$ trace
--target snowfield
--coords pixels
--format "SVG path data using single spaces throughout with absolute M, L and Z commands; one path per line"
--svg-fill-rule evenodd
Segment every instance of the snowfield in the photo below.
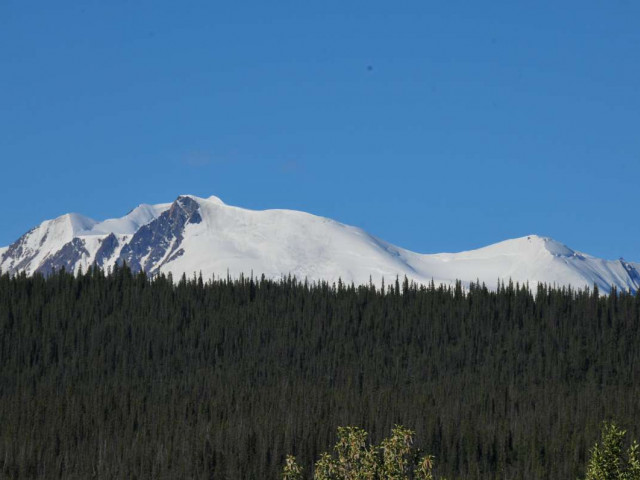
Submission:
M 399 275 L 421 283 L 432 282 L 450 284 L 459 279 L 465 284 L 479 280 L 494 289 L 498 279 L 534 285 L 539 282 L 578 288 L 597 286 L 605 293 L 612 287 L 636 292 L 640 287 L 640 264 L 616 260 L 605 260 L 576 251 L 550 238 L 534 235 L 508 240 L 476 250 L 454 253 L 420 254 L 390 244 L 369 234 L 362 229 L 303 212 L 288 210 L 255 211 L 226 205 L 218 197 L 202 198 L 184 194 L 171 203 L 139 206 L 123 217 L 98 222 L 74 213 L 43 222 L 8 247 L 0 248 L 0 268 L 4 272 L 48 273 L 62 267 L 76 272 L 95 263 L 106 269 L 124 261 L 133 268 L 153 274 L 171 272 L 175 278 L 201 273 L 205 279 L 215 276 L 264 275 L 270 278 L 280 278 L 289 274 L 312 281 L 367 283 L 371 280 L 379 286 L 383 278 L 389 284 Z

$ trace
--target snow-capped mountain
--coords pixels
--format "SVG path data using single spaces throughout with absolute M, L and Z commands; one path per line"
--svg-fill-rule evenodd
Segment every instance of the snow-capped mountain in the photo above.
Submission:
M 640 264 L 617 260 L 605 260 L 575 251 L 552 239 L 535 235 L 509 240 L 475 250 L 457 253 L 420 254 L 394 246 L 358 228 L 299 211 L 279 210 L 254 211 L 226 205 L 215 196 L 206 199 L 184 194 L 170 204 L 140 205 L 124 217 L 98 222 L 78 214 L 69 214 L 41 223 L 8 247 L 0 248 L 0 269 L 4 272 L 48 273 L 63 267 L 70 272 L 96 265 L 107 269 L 125 261 L 133 270 L 143 270 L 151 274 L 172 272 L 174 278 L 201 272 L 204 277 L 249 274 L 278 278 L 290 274 L 302 279 L 368 283 L 370 279 L 379 285 L 383 277 L 388 283 L 398 276 L 421 282 L 452 283 L 459 279 L 465 284 L 479 280 L 494 288 L 497 280 L 565 285 L 581 288 L 596 285 L 605 292 L 613 285 L 620 289 L 636 291 L 640 288 Z

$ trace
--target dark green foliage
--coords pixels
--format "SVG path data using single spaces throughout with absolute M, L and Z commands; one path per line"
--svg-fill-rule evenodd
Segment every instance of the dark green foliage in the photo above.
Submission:
M 274 479 L 280 477 L 287 453 L 295 455 L 307 472 L 320 453 L 331 449 L 338 425 L 357 425 L 369 431 L 371 441 L 378 444 L 396 423 L 416 430 L 417 447 L 435 456 L 437 475 L 452 478 L 556 479 L 581 477 L 603 418 L 616 418 L 636 439 L 640 431 L 640 297 L 618 292 L 603 298 L 593 293 L 540 287 L 534 292 L 510 283 L 493 293 L 475 285 L 465 295 L 460 288 L 419 287 L 400 280 L 382 293 L 370 286 L 310 286 L 288 278 L 280 282 L 250 279 L 203 283 L 199 278 L 175 284 L 164 276 L 152 280 L 121 267 L 108 276 L 94 269 L 77 277 L 61 272 L 47 278 L 0 275 L 0 478 L 183 478 Z

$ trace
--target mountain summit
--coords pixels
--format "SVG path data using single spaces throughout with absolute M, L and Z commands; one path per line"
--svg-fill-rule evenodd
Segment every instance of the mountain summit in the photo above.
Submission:
M 301 279 L 368 283 L 371 278 L 378 285 L 383 278 L 388 282 L 404 276 L 421 283 L 452 283 L 459 279 L 466 284 L 478 280 L 494 288 L 498 279 L 533 284 L 540 282 L 579 288 L 596 285 L 605 293 L 612 287 L 636 292 L 640 287 L 640 264 L 617 260 L 605 260 L 580 253 L 550 238 L 534 235 L 508 240 L 475 250 L 457 253 L 419 254 L 390 244 L 369 234 L 362 229 L 303 212 L 288 210 L 255 211 L 226 205 L 217 197 L 202 198 L 182 194 L 172 204 L 140 205 L 123 217 L 99 222 L 74 213 L 43 222 L 8 247 L 0 248 L 0 270 L 13 274 L 20 272 L 47 274 L 63 267 L 70 272 L 96 265 L 106 269 L 124 261 L 133 269 L 151 274 L 171 272 L 176 277 L 201 273 L 206 279 L 212 276 L 250 274 L 278 278 L 290 274 Z

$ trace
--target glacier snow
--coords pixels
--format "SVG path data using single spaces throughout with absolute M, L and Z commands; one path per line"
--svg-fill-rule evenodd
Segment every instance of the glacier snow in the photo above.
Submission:
M 457 279 L 467 285 L 478 280 L 494 289 L 498 280 L 535 284 L 539 283 L 580 288 L 596 286 L 605 293 L 613 287 L 636 292 L 640 287 L 640 264 L 617 260 L 605 260 L 576 251 L 550 238 L 534 235 L 508 240 L 479 249 L 456 253 L 420 254 L 398 247 L 373 236 L 361 229 L 300 211 L 284 210 L 255 211 L 227 205 L 217 197 L 203 198 L 182 194 L 172 203 L 139 206 L 123 217 L 98 222 L 73 212 L 41 223 L 8 247 L 0 248 L 0 270 L 12 274 L 20 272 L 46 274 L 61 268 L 76 272 L 95 264 L 107 269 L 124 261 L 134 269 L 153 274 L 171 272 L 174 278 L 202 273 L 204 279 L 229 275 L 236 278 L 239 274 L 279 278 L 291 274 L 302 280 L 352 283 L 356 284 L 390 282 L 403 276 L 420 283 L 453 284 Z

